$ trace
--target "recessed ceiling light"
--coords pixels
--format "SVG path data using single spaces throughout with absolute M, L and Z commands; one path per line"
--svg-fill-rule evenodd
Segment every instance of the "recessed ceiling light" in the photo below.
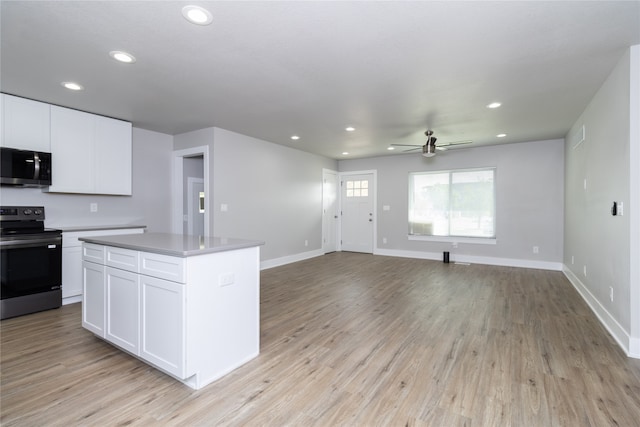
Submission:
M 342 152 L 342 155 L 347 155 L 350 153 L 348 152 L 344 151 L 346 152 Z
M 391 146 L 386 149 L 390 151 L 391 151 L 395 149 L 395 147 Z
M 209 25 L 212 21 L 212 17 L 211 13 L 207 10 L 199 6 L 191 5 L 182 7 L 182 13 L 185 18 L 190 22 L 199 25 Z
M 301 138 L 297 135 L 294 135 L 290 137 L 292 138 L 290 139 L 294 140 L 298 140 Z
M 112 58 L 120 62 L 125 63 L 134 63 L 136 62 L 136 58 L 132 55 L 126 52 L 122 51 L 113 51 L 109 52 L 109 54 Z
M 501 106 L 501 103 L 499 102 L 492 102 L 485 107 L 492 109 L 493 109 L 497 108 Z
M 500 133 L 502 134 L 497 134 L 496 137 L 501 138 L 507 137 L 506 136 L 506 134 L 504 133 Z
M 344 129 L 349 132 L 351 132 L 355 131 L 355 128 L 351 126 L 347 127 Z
M 77 91 L 83 90 L 84 88 L 83 86 L 77 83 L 73 82 L 62 82 L 61 85 L 70 90 Z

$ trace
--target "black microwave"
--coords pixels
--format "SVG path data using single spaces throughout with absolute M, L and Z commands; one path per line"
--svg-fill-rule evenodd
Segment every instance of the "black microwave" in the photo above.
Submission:
M 0 147 L 0 184 L 5 185 L 29 187 L 42 187 L 51 185 L 51 153 L 16 149 L 4 147 Z

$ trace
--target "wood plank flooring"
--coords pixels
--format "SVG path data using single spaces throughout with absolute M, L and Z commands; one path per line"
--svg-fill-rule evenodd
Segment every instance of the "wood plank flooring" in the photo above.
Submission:
M 3 426 L 96 426 L 119 425 L 222 426 L 388 426 L 640 426 L 640 361 L 627 358 L 560 272 L 476 265 L 465 266 L 438 262 L 350 253 L 336 253 L 261 272 L 261 356 L 197 392 L 104 342 L 80 327 L 80 304 L 0 322 L 1 342 L 0 421 Z

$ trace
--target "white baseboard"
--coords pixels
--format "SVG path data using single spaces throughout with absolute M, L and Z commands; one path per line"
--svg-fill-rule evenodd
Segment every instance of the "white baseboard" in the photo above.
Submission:
M 562 271 L 562 263 L 558 262 L 552 262 L 531 260 L 506 258 L 488 257 L 475 256 L 451 253 L 450 256 L 450 263 L 458 262 L 476 264 L 493 265 L 513 267 L 539 269 L 557 271 Z M 378 248 L 373 252 L 377 255 L 412 258 L 434 260 L 442 261 L 443 257 L 442 253 L 436 253 L 430 252 L 382 249 Z
M 62 305 L 66 305 L 74 303 L 81 302 L 82 300 L 82 295 L 79 295 L 75 296 L 63 298 L 62 303 Z
M 636 338 L 632 338 L 629 334 L 607 310 L 571 270 L 565 265 L 562 270 L 564 274 L 577 291 L 582 297 L 602 324 L 625 352 L 628 357 L 640 358 L 640 340 Z
M 260 269 L 263 270 L 272 268 L 308 259 L 324 255 L 322 249 L 315 250 L 273 259 L 260 262 Z

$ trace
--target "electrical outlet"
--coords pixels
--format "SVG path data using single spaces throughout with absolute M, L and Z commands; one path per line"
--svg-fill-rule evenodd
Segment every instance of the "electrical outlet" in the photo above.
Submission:
M 539 247 L 537 246 L 533 246 L 533 252 L 534 254 L 538 254 L 539 252 Z
M 228 286 L 234 284 L 235 280 L 235 276 L 234 273 L 224 273 L 219 276 L 219 286 L 221 287 Z
M 452 242 L 452 247 L 455 248 L 453 249 L 458 248 L 458 242 Z
M 609 297 L 611 302 L 613 302 L 613 287 L 610 286 L 609 289 Z
M 90 212 L 97 212 L 98 210 L 98 204 L 96 203 L 90 203 Z
M 385 237 L 384 236 L 382 240 L 383 244 L 387 244 L 387 238 Z
M 220 205 L 220 211 L 223 212 L 227 212 L 228 210 L 228 205 L 223 203 L 223 204 Z

